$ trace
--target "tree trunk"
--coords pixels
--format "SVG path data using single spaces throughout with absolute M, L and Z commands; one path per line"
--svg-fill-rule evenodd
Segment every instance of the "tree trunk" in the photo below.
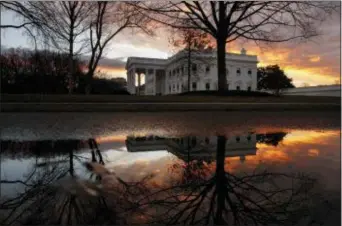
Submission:
M 74 172 L 73 157 L 73 150 L 69 150 L 69 173 L 73 178 L 74 176 Z
M 69 16 L 70 22 L 69 42 L 69 82 L 68 80 L 69 88 L 69 94 L 72 94 L 73 90 L 73 86 L 74 78 L 73 80 L 74 75 L 73 54 L 74 34 L 74 9 L 72 9 L 70 13 L 72 14 Z
M 69 79 L 68 83 L 69 87 L 68 90 L 70 95 L 72 93 L 73 83 L 74 70 L 72 69 L 74 69 L 73 64 L 73 43 L 72 38 L 71 39 L 70 37 L 69 50 L 69 76 L 68 81 Z M 72 33 L 71 35 L 70 33 L 71 38 L 72 36 L 71 37 Z
M 226 70 L 226 62 L 225 64 L 226 56 L 226 44 L 225 39 L 221 38 L 218 38 L 217 41 L 217 64 L 218 86 L 218 90 L 221 94 L 222 93 L 227 89 Z
M 89 70 L 87 74 L 86 73 L 85 89 L 85 94 L 89 95 L 90 94 L 91 94 L 92 87 L 92 83 L 94 71 L 89 72 Z
M 224 225 L 225 223 L 223 217 L 223 211 L 225 208 L 226 193 L 225 172 L 224 166 L 225 164 L 225 154 L 226 138 L 223 136 L 218 136 L 217 139 L 217 143 L 216 164 L 216 172 L 215 174 L 216 178 L 216 182 L 217 204 L 217 209 L 215 214 L 214 223 L 216 225 Z

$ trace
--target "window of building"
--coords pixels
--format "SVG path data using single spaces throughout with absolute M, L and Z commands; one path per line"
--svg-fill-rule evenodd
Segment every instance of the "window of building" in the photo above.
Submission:
M 251 75 L 252 73 L 251 69 L 248 70 L 248 75 Z
M 179 72 L 179 68 L 176 69 L 177 75 Z
M 173 84 L 173 91 L 175 91 L 175 84 Z
M 169 71 L 169 77 L 171 77 L 171 71 Z
M 236 142 L 239 143 L 240 141 L 240 137 L 238 136 L 236 136 Z
M 179 91 L 179 84 L 177 84 L 177 91 Z
M 193 137 L 191 141 L 192 147 L 196 146 L 197 141 L 196 138 L 197 137 Z
M 154 70 L 152 69 L 148 69 L 148 74 L 153 74 L 154 72 Z
M 227 90 L 229 90 L 229 82 L 227 85 Z
M 236 73 L 237 73 L 239 76 L 241 72 L 240 69 L 237 69 Z
M 240 86 L 236 86 L 236 90 L 240 90 Z
M 210 83 L 206 83 L 206 90 L 210 90 Z
M 210 141 L 208 137 L 205 138 L 205 143 L 208 144 L 210 143 Z
M 209 73 L 210 71 L 210 65 L 207 65 L 206 68 L 206 73 Z
M 171 92 L 171 85 L 169 85 L 169 92 Z
M 193 82 L 192 85 L 192 90 L 195 91 L 196 91 L 197 87 L 197 83 L 195 82 Z
M 247 89 L 249 91 L 251 91 L 251 87 L 249 85 Z
M 248 142 L 249 141 L 251 141 L 251 136 L 249 134 L 247 137 Z
M 197 71 L 197 65 L 196 64 L 192 64 L 192 71 Z

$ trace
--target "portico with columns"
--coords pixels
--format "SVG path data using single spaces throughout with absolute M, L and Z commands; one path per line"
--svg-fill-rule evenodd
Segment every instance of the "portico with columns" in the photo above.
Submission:
M 164 81 L 165 73 L 165 61 L 162 59 L 144 58 L 134 57 L 130 57 L 127 61 L 126 67 L 127 73 L 127 87 L 128 91 L 132 94 L 141 95 L 163 95 L 165 84 L 165 79 Z

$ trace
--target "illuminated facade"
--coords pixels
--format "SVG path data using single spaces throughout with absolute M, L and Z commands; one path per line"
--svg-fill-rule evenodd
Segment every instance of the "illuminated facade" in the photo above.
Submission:
M 126 64 L 127 76 L 127 89 L 131 94 L 144 95 L 159 95 L 176 94 L 188 91 L 188 66 L 187 52 L 183 50 L 167 59 L 133 57 L 129 57 Z M 242 49 L 240 54 L 226 53 L 226 73 L 228 90 L 257 90 L 257 56 L 253 55 L 247 55 L 246 50 Z M 190 70 L 190 91 L 211 90 L 218 90 L 216 56 L 216 51 L 211 50 L 198 53 L 193 53 L 191 59 L 192 64 Z M 142 75 L 144 78 L 144 90 L 139 89 L 142 85 Z

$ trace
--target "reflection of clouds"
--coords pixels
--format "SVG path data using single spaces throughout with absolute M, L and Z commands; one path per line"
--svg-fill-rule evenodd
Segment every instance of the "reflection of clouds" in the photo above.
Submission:
M 335 188 L 339 187 L 338 180 L 336 180 L 340 175 L 340 156 L 339 152 L 340 148 L 340 131 L 327 131 L 323 132 L 313 131 L 306 131 L 296 130 L 289 133 L 284 139 L 281 144 L 275 147 L 263 144 L 257 144 L 258 151 L 256 156 L 246 156 L 246 161 L 242 165 L 238 158 L 229 158 L 229 163 L 227 168 L 232 171 L 238 171 L 242 169 L 252 170 L 261 165 L 272 165 L 276 164 L 279 170 L 284 169 L 284 171 L 288 170 L 301 171 L 320 174 L 323 182 Z M 325 176 L 329 174 L 329 178 Z
M 318 156 L 319 154 L 319 150 L 317 149 L 309 149 L 308 151 L 308 155 L 311 156 Z

